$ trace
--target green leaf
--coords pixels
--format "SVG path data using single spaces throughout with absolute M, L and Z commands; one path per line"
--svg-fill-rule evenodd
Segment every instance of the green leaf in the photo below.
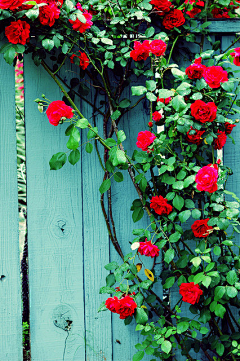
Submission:
M 114 175 L 114 180 L 117 182 L 122 182 L 123 180 L 123 174 L 120 172 L 116 172 Z
M 146 93 L 147 92 L 147 88 L 143 86 L 132 86 L 131 89 L 133 97 L 135 94 L 136 96 L 140 96 Z
M 134 353 L 133 360 L 134 361 L 138 361 L 142 360 L 142 359 L 144 356 L 144 351 L 138 351 L 135 355 Z
M 78 120 L 77 121 L 75 125 L 75 126 L 80 128 L 83 129 L 87 128 L 89 123 L 88 124 L 88 120 L 84 118 L 82 118 Z
M 165 340 L 161 345 L 161 350 L 167 354 L 169 354 L 172 348 L 172 345 L 170 341 Z
M 107 45 L 113 45 L 113 41 L 111 39 L 107 38 L 101 38 L 101 42 Z
M 95 133 L 98 133 L 98 129 L 99 128 L 95 127 L 91 129 L 90 129 L 87 134 L 87 139 L 89 140 L 96 137 L 98 135 Z
M 126 108 L 130 106 L 131 102 L 129 99 L 126 98 L 124 99 L 119 103 L 119 107 L 122 108 Z
M 192 212 L 192 216 L 194 219 L 198 219 L 201 218 L 201 211 L 198 209 L 193 209 Z
M 126 138 L 126 136 L 123 130 L 119 130 L 117 133 L 118 144 L 122 143 Z
M 157 99 L 156 95 L 155 95 L 152 93 L 151 92 L 147 92 L 146 94 L 146 98 L 151 102 L 155 102 Z
M 163 287 L 165 289 L 171 288 L 175 282 L 175 277 L 171 277 L 167 278 L 167 279 Z
M 185 210 L 187 211 L 184 211 L 180 213 L 179 214 L 178 216 L 181 223 L 185 223 L 191 216 L 191 211 L 189 210 Z
M 192 176 L 188 176 L 184 181 L 184 188 L 186 188 L 191 184 L 195 182 L 195 175 L 190 175 Z
M 148 320 L 148 316 L 146 312 L 145 312 L 143 308 L 139 307 L 136 308 L 135 318 L 137 323 L 140 324 L 145 324 Z
M 176 209 L 180 211 L 184 205 L 184 200 L 181 196 L 177 195 L 176 195 L 173 201 L 173 205 Z
M 118 110 L 116 110 L 116 112 L 115 110 L 111 116 L 112 120 L 116 120 L 121 116 L 121 112 Z
M 85 148 L 87 153 L 91 153 L 93 149 L 93 145 L 91 143 L 87 143 Z
M 156 85 L 157 85 L 155 81 L 153 80 L 147 80 L 146 82 L 146 86 L 147 90 L 152 91 L 154 91 L 156 89 Z
M 132 218 L 134 223 L 135 223 L 140 220 L 143 216 L 144 214 L 144 210 L 140 207 L 136 208 L 135 208 L 132 214 Z
M 44 39 L 43 41 L 42 39 L 42 44 L 43 48 L 47 49 L 45 50 L 51 51 L 53 49 L 54 45 L 54 41 L 50 39 Z
M 220 304 L 217 304 L 217 305 L 214 310 L 214 311 L 216 315 L 217 316 L 221 318 L 223 318 L 226 311 L 225 307 Z
M 117 150 L 114 157 L 112 161 L 113 166 L 122 165 L 120 164 L 125 164 L 126 162 L 126 158 L 125 154 L 122 150 L 118 149 Z
M 197 268 L 201 263 L 201 258 L 199 257 L 195 257 L 191 259 L 191 262 L 194 266 L 195 267 Z
M 193 282 L 196 284 L 198 284 L 199 283 L 203 281 L 201 280 L 203 280 L 205 276 L 203 272 L 199 273 L 194 276 Z
M 223 83 L 222 82 L 221 87 L 228 92 L 232 92 L 234 88 L 234 82 L 232 81 L 228 81 Z
M 115 292 L 115 289 L 110 287 L 104 286 L 105 287 L 101 287 L 99 293 L 102 294 L 106 294 L 104 293 L 111 294 Z
M 213 250 L 214 254 L 217 256 L 221 255 L 221 248 L 219 246 L 215 246 Z
M 212 281 L 211 277 L 207 276 L 206 275 L 202 281 L 202 283 L 207 289 L 211 283 L 211 279 Z
M 158 94 L 159 98 L 161 98 L 165 99 L 169 97 L 172 97 L 174 94 L 174 92 L 170 90 L 166 89 L 160 89 L 159 91 L 158 89 Z
M 4 58 L 7 63 L 11 65 L 12 64 L 14 59 L 16 55 L 16 52 L 14 48 L 12 47 L 8 48 L 8 49 L 4 51 Z
M 180 112 L 186 108 L 187 106 L 187 105 L 184 100 L 184 97 L 180 95 L 178 95 L 174 97 L 172 101 L 172 105 L 174 109 L 178 112 Z
M 80 159 L 80 153 L 78 149 L 74 150 L 72 150 L 68 157 L 68 162 L 69 160 L 70 164 L 75 165 Z
M 115 278 L 114 274 L 109 274 L 106 278 L 106 286 L 110 287 L 114 285 L 116 281 Z
M 149 27 L 145 32 L 145 37 L 148 39 L 152 37 L 154 35 L 155 31 L 154 27 Z
M 174 249 L 170 248 L 166 251 L 166 252 L 164 256 L 164 261 L 169 264 L 173 259 L 174 257 L 174 253 L 175 255 Z
M 205 327 L 201 327 L 200 329 L 200 333 L 202 334 L 206 334 L 210 331 Z
M 216 346 L 216 351 L 220 357 L 221 356 L 224 354 L 224 349 L 225 349 L 223 344 L 222 344 L 218 342 Z
M 232 286 L 226 286 L 226 292 L 228 296 L 228 297 L 233 298 L 236 296 L 237 296 L 238 292 L 236 288 Z
M 181 238 L 181 234 L 178 232 L 174 232 L 176 233 L 171 234 L 169 238 L 169 240 L 171 243 L 175 243 L 176 242 Z
M 118 265 L 116 261 L 114 261 L 104 266 L 105 269 L 108 270 L 116 270 L 118 267 Z
M 177 333 L 179 334 L 183 333 L 188 330 L 189 326 L 189 323 L 184 321 L 185 322 L 181 322 L 177 324 Z
M 238 281 L 238 277 L 235 271 L 236 270 L 232 270 L 228 272 L 227 275 L 227 282 L 231 285 L 232 285 L 236 282 Z
M 116 145 L 116 141 L 115 140 L 111 138 L 108 138 L 104 141 L 107 146 L 111 147 L 115 145 Z
M 66 153 L 62 152 L 59 152 L 52 156 L 52 157 L 49 162 L 50 168 L 52 170 L 57 170 L 63 167 L 63 166 L 66 162 L 67 161 L 67 157 Z
M 111 186 L 111 181 L 110 179 L 106 179 L 101 185 L 99 189 L 100 193 L 102 194 L 108 190 Z

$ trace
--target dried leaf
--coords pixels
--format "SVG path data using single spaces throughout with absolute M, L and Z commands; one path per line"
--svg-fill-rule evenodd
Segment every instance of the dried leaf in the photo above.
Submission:
M 145 274 L 148 278 L 149 279 L 153 282 L 154 280 L 154 276 L 152 272 L 148 269 L 146 269 L 144 270 Z
M 140 263 L 136 264 L 137 272 L 140 272 L 141 268 L 142 270 L 142 265 L 143 264 Z

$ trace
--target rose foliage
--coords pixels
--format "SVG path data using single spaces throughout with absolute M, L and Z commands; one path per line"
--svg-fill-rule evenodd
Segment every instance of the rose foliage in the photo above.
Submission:
M 235 235 L 239 233 L 239 197 L 226 189 L 226 181 L 233 171 L 218 157 L 229 137 L 231 142 L 236 127 L 239 102 L 236 98 L 240 91 L 239 79 L 236 75 L 240 65 L 240 48 L 233 45 L 226 49 L 221 49 L 221 43 L 209 35 L 210 18 L 237 18 L 239 9 L 238 2 L 226 0 L 205 2 L 198 0 L 175 1 L 161 0 L 123 0 L 113 1 L 85 0 L 80 3 L 69 0 L 48 0 L 44 1 L 0 0 L 0 23 L 5 42 L 0 51 L 9 64 L 15 63 L 17 53 L 30 53 L 35 64 L 43 67 L 63 93 L 62 99 L 51 101 L 44 96 L 36 101 L 41 112 L 45 112 L 51 126 L 63 127 L 67 138 L 67 149 L 54 154 L 50 161 L 50 169 L 55 170 L 62 168 L 67 161 L 74 166 L 80 159 L 80 130 L 87 130 L 86 152 L 92 153 L 94 145 L 103 169 L 103 181 L 100 187 L 101 203 L 110 238 L 119 256 L 119 262 L 114 261 L 104 266 L 109 273 L 100 293 L 105 295 L 99 311 L 116 312 L 126 325 L 136 321 L 136 331 L 141 331 L 142 343 L 137 344 L 133 361 L 139 361 L 149 354 L 153 360 L 174 359 L 178 347 L 186 360 L 238 360 L 240 355 L 240 323 L 236 315 L 240 308 L 239 292 L 240 288 L 239 276 L 240 260 Z M 145 215 L 148 223 L 146 228 L 135 228 L 129 238 L 129 253 L 124 255 L 115 230 L 111 201 L 111 182 L 121 182 L 129 176 L 137 196 L 131 207 L 133 222 L 137 223 Z M 147 105 L 149 116 L 145 129 L 138 129 L 138 135 L 132 140 L 135 149 L 132 155 L 124 146 L 126 136 L 120 125 L 125 115 L 135 111 L 142 102 Z M 93 107 L 93 115 L 99 115 L 97 124 L 77 106 L 79 97 Z M 94 88 L 97 96 L 104 94 L 104 108 L 87 96 Z M 72 66 L 74 77 L 67 81 L 61 75 L 61 69 L 69 70 Z M 179 300 L 175 306 L 169 296 L 173 288 L 179 295 Z M 185 51 L 190 62 L 183 68 L 181 60 Z M 162 265 L 160 274 L 156 272 L 155 264 Z M 189 312 L 182 310 L 182 305 L 189 306 Z M 132 97 L 125 96 L 131 88 Z M 190 49 L 198 49 L 194 55 Z

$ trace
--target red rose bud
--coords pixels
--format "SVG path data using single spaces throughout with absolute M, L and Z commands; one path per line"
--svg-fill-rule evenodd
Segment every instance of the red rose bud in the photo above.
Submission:
M 229 81 L 228 80 L 228 73 L 220 66 L 210 66 L 212 67 L 207 67 L 205 68 L 203 76 L 206 82 L 209 86 L 211 88 L 219 88 L 221 84 L 221 83 Z
M 91 22 L 92 16 L 89 12 L 85 11 L 84 11 L 82 15 L 85 17 L 86 21 L 86 23 L 82 23 L 78 18 L 74 21 L 69 19 L 69 21 L 72 25 L 73 30 L 78 31 L 81 33 L 83 33 L 93 25 L 93 24 L 92 20 Z
M 237 126 L 234 124 L 232 124 L 228 122 L 227 121 L 224 125 L 225 129 L 225 133 L 227 134 L 231 134 L 233 128 Z
M 240 48 L 235 48 L 234 51 L 235 52 L 230 54 L 234 59 L 233 58 L 233 62 L 236 66 L 240 66 Z
M 163 22 L 162 23 L 165 28 L 169 30 L 175 29 L 173 28 L 175 27 L 179 27 L 185 23 L 185 18 L 181 10 L 175 9 L 173 10 L 172 10 L 164 16 Z
M 48 118 L 50 123 L 55 126 L 57 126 L 61 120 L 66 119 L 71 119 L 73 116 L 73 109 L 69 106 L 66 105 L 64 101 L 52 101 L 54 102 L 50 103 L 46 112 Z
M 197 57 L 194 61 L 195 64 L 201 64 L 202 63 L 202 59 L 200 56 L 198 59 Z
M 146 237 L 145 242 L 140 242 L 140 247 L 139 245 L 138 251 L 141 255 L 145 255 L 145 256 L 153 258 L 153 257 L 158 256 L 159 256 L 159 250 L 157 246 L 153 244 L 152 243 L 151 241 L 147 241 L 147 239 Z
M 217 109 L 217 107 L 214 102 L 212 102 L 206 103 L 201 100 L 197 100 L 190 106 L 191 110 L 191 114 L 194 118 L 202 123 L 211 122 L 216 119 Z
M 187 141 L 194 144 L 199 145 L 201 144 L 203 139 L 201 138 L 202 136 L 205 132 L 206 131 L 197 130 L 192 128 L 192 125 L 190 129 L 187 133 L 186 138 Z
M 183 298 L 181 299 L 185 302 L 192 304 L 198 303 L 200 299 L 200 297 L 203 293 L 203 292 L 198 284 L 195 285 L 194 282 L 189 282 L 191 283 L 183 283 L 180 285 L 179 292 L 182 296 Z
M 130 58 L 131 56 L 133 60 L 136 61 L 146 60 L 148 58 L 150 49 L 149 48 L 149 42 L 148 40 L 144 40 L 142 44 L 138 41 L 134 41 L 134 51 L 133 49 L 130 53 Z
M 165 104 L 166 105 L 168 105 L 170 103 L 171 99 L 171 97 L 165 98 L 161 98 L 157 97 L 157 102 L 161 102 Z
M 149 127 L 153 127 L 153 122 L 149 122 L 148 125 Z
M 157 56 L 161 56 L 165 54 L 166 48 L 167 47 L 166 43 L 161 40 L 156 39 L 156 40 L 151 41 L 149 48 L 150 48 L 150 52 L 155 55 Z
M 138 135 L 136 144 L 139 149 L 140 147 L 143 151 L 147 151 L 149 146 L 151 145 L 156 138 L 156 136 L 152 133 L 149 131 L 140 131 Z
M 171 213 L 172 211 L 172 206 L 166 202 L 168 202 L 168 200 L 160 195 L 161 196 L 153 196 L 150 202 L 150 208 L 154 209 L 155 212 L 160 215 L 166 214 L 167 215 Z
M 152 115 L 152 119 L 156 122 L 158 122 L 162 119 L 162 115 L 159 111 L 155 111 Z
M 218 175 L 218 168 L 216 164 L 214 165 L 209 165 L 205 166 L 198 171 L 196 177 L 195 176 L 195 181 L 197 184 L 196 188 L 200 191 L 206 191 L 210 193 L 217 191 L 218 187 L 217 183 Z
M 218 150 L 216 149 L 221 150 L 225 144 L 227 139 L 226 133 L 222 131 L 217 130 L 219 131 L 218 132 L 217 139 L 214 139 L 214 149 L 216 150 Z
M 202 238 L 204 238 L 208 236 L 211 232 L 213 228 L 214 227 L 208 226 L 208 222 L 210 218 L 206 218 L 208 219 L 201 220 L 197 220 L 192 224 L 191 228 L 195 237 Z
M 30 36 L 30 25 L 25 21 L 18 20 L 18 21 L 11 22 L 11 24 L 5 28 L 5 34 L 8 39 L 10 43 L 16 44 L 20 44 L 25 45 L 29 40 Z
M 174 7 L 174 6 L 170 1 L 166 0 L 151 0 L 150 3 L 151 4 L 153 5 L 154 10 L 156 10 L 157 14 L 161 16 L 164 15 L 169 12 L 172 7 Z
M 218 159 L 217 162 L 218 166 L 221 162 L 221 159 Z

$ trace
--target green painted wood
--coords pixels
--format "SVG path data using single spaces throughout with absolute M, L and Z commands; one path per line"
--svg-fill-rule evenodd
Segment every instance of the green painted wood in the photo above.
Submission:
M 18 229 L 19 229 L 18 218 L 17 172 L 16 137 L 15 106 L 15 97 L 14 68 L 9 66 L 1 55 L 0 60 L 1 77 L 0 75 L 0 117 L 1 121 L 0 144 L 0 172 L 1 176 L 0 189 L 0 197 L 1 201 L 0 214 L 1 223 L 0 232 L 0 297 L 1 301 L 0 314 L 0 359 L 3 361 L 22 361 L 22 337 L 21 314 L 20 264 Z
M 226 19 L 213 19 L 215 20 L 209 19 L 210 22 L 211 20 L 211 24 L 208 29 L 212 33 L 216 33 L 221 34 L 225 33 L 232 34 L 239 36 L 238 32 L 240 32 L 240 19 L 230 19 L 232 20 Z M 228 46 L 230 45 L 229 43 Z
M 81 190 L 82 174 L 81 161 L 73 167 L 69 165 L 58 171 L 50 171 L 48 161 L 54 153 L 66 149 L 66 138 L 62 128 L 50 125 L 45 114 L 39 113 L 34 99 L 41 96 L 44 90 L 47 98 L 54 100 L 61 99 L 61 94 L 51 78 L 46 73 L 42 67 L 36 67 L 30 58 L 26 57 L 24 65 L 25 75 L 25 93 L 26 105 L 25 112 L 26 126 L 27 180 L 28 232 L 29 256 L 30 308 L 31 345 L 32 361 L 60 361 L 85 361 L 85 338 L 83 264 L 82 188 Z

